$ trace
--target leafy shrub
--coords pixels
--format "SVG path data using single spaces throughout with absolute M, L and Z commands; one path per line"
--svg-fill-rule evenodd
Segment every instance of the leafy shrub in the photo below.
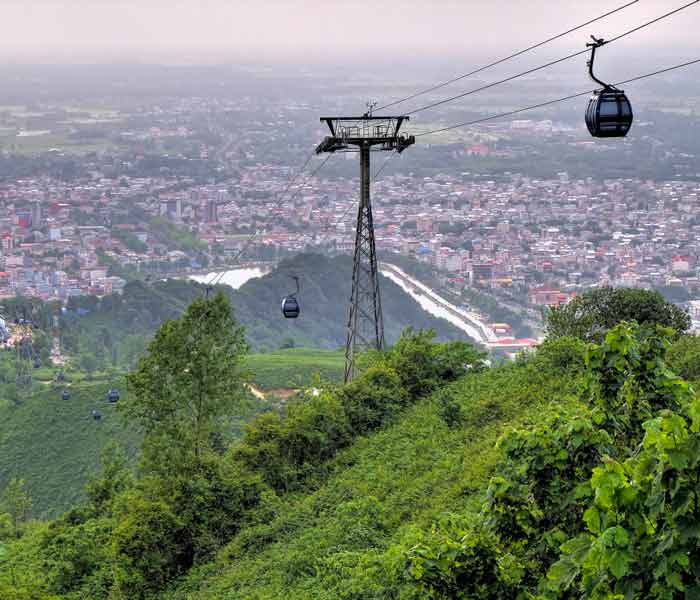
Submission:
M 678 375 L 684 379 L 696 383 L 700 382 L 700 336 L 690 335 L 686 335 L 673 342 L 668 351 L 666 360 L 670 368 Z
M 428 394 L 439 386 L 456 379 L 470 371 L 483 369 L 485 355 L 473 346 L 464 342 L 434 343 L 435 332 L 431 330 L 415 331 L 409 328 L 401 336 L 395 345 L 377 358 L 378 362 L 394 370 L 399 376 L 402 385 L 410 397 L 417 398 Z
M 130 492 L 121 498 L 122 508 L 117 515 L 117 524 L 111 536 L 111 550 L 114 567 L 115 587 L 123 597 L 141 600 L 164 588 L 165 584 L 182 572 L 187 565 L 182 563 L 182 550 L 180 542 L 183 534 L 183 523 L 167 504 L 161 501 L 152 501 L 135 492 Z
M 585 369 L 585 352 L 586 346 L 584 342 L 578 338 L 567 336 L 556 338 L 548 338 L 537 348 L 534 354 L 525 355 L 526 359 L 531 361 L 544 371 L 549 372 L 553 372 L 558 374 L 568 372 L 568 373 L 581 372 Z
M 461 406 L 449 389 L 441 391 L 438 395 L 437 400 L 440 406 L 440 416 L 448 427 L 452 428 L 462 423 L 464 417 Z
M 602 342 L 607 332 L 621 322 L 637 322 L 639 325 L 653 329 L 658 325 L 672 328 L 679 335 L 687 332 L 691 324 L 689 314 L 668 301 L 658 291 L 638 289 L 603 287 L 580 294 L 566 305 L 549 309 L 545 315 L 545 324 L 548 337 L 570 336 L 597 343 Z
M 359 435 L 377 428 L 394 418 L 397 413 L 408 404 L 409 399 L 396 372 L 384 367 L 370 367 L 361 376 L 349 384 L 339 389 L 338 394 L 352 430 L 355 435 Z
M 439 600 L 508 599 L 513 598 L 513 584 L 518 582 L 522 570 L 515 565 L 504 561 L 497 537 L 475 530 L 455 531 L 434 530 L 425 540 L 412 547 L 409 553 L 410 561 L 408 572 L 424 598 Z
M 265 413 L 248 425 L 244 439 L 235 451 L 235 457 L 251 471 L 260 473 L 264 481 L 279 492 L 297 489 L 303 480 L 313 473 L 320 463 L 330 458 L 350 441 L 349 426 L 342 405 L 334 395 L 326 393 L 316 397 L 307 397 L 289 404 L 285 419 L 274 413 Z
M 509 432 L 498 442 L 501 455 L 478 524 L 461 531 L 439 527 L 431 536 L 408 551 L 408 574 L 419 589 L 432 598 L 469 598 L 582 597 L 604 600 L 616 598 L 675 598 L 700 596 L 700 546 L 697 534 L 700 515 L 700 398 L 692 388 L 667 368 L 664 360 L 672 332 L 660 327 L 656 329 L 623 323 L 610 330 L 601 345 L 588 347 L 585 363 L 589 372 L 588 403 L 573 411 L 556 411 L 535 427 Z

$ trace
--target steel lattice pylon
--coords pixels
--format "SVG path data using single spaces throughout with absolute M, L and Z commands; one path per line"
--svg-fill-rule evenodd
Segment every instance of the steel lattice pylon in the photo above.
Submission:
M 350 381 L 354 375 L 356 352 L 373 348 L 382 349 L 384 344 L 384 333 L 377 265 L 373 220 L 370 196 L 370 146 L 362 146 L 360 150 L 361 170 L 361 195 L 357 218 L 352 284 L 346 350 L 345 382 Z
M 350 307 L 346 347 L 345 382 L 352 380 L 355 374 L 357 352 L 369 349 L 382 349 L 384 345 L 384 333 L 377 265 L 373 220 L 370 196 L 370 153 L 374 147 L 380 150 L 401 152 L 416 141 L 413 136 L 399 136 L 398 132 L 402 124 L 409 117 L 377 117 L 368 113 L 361 117 L 322 118 L 332 133 L 317 147 L 316 152 L 360 151 L 361 189 L 357 220 Z

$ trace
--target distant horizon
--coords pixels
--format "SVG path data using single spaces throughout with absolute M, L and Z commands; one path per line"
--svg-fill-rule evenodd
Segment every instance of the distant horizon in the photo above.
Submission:
M 567 30 L 625 4 L 624 0 L 593 0 L 584 4 L 573 0 L 557 3 L 535 0 L 525 4 L 512 0 L 493 0 L 489 3 L 449 0 L 386 0 L 380 4 L 369 0 L 349 0 L 326 2 L 319 0 L 263 0 L 254 4 L 235 0 L 172 0 L 132 0 L 92 2 L 85 0 L 9 0 L 2 3 L 6 23 L 12 23 L 0 39 L 0 51 L 10 62 L 25 63 L 44 59 L 64 63 L 90 61 L 200 62 L 217 61 L 301 61 L 316 64 L 339 59 L 387 61 L 450 56 L 493 56 L 516 50 Z M 648 50 L 655 53 L 672 47 L 674 52 L 699 48 L 694 33 L 700 25 L 700 5 L 691 7 L 621 41 L 617 52 Z M 683 0 L 641 0 L 636 4 L 558 40 L 550 48 L 583 48 L 590 34 L 609 38 L 683 5 Z

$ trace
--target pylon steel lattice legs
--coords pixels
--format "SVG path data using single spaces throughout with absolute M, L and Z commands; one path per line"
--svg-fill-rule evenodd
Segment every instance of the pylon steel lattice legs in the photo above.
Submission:
M 384 344 L 384 334 L 376 255 L 373 220 L 370 196 L 370 145 L 362 145 L 360 149 L 361 173 L 361 194 L 357 220 L 352 283 L 346 349 L 345 382 L 351 381 L 354 376 L 356 352 L 369 349 L 382 349 Z

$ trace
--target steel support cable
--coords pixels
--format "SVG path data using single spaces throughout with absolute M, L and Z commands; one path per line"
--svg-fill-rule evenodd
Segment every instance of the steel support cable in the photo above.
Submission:
M 277 208 L 281 205 L 281 202 L 302 174 L 315 154 L 312 152 L 307 157 L 304 162 L 298 170 L 288 181 L 279 197 Z M 237 261 L 242 253 L 257 235 L 269 225 L 271 218 L 264 224 L 263 228 L 259 228 L 252 232 L 246 240 L 239 253 L 235 256 L 234 261 Z M 214 274 L 205 284 L 207 288 L 213 285 L 213 280 L 220 278 L 221 273 L 215 271 Z
M 391 153 L 385 160 L 380 167 L 372 176 L 370 181 L 374 182 L 388 165 L 388 164 L 396 155 L 396 153 Z M 350 204 L 336 221 L 336 223 L 342 222 L 345 218 L 351 211 L 354 207 L 354 204 Z M 327 234 L 319 240 L 316 245 L 318 246 L 328 240 L 330 234 Z
M 559 64 L 590 52 L 589 48 L 584 49 L 546 63 L 500 80 L 432 103 L 418 108 L 405 114 L 411 115 L 449 103 L 454 101 L 477 93 L 515 80 L 555 65 Z M 604 46 L 626 37 L 697 4 L 700 0 L 694 0 L 688 3 L 634 28 L 624 32 L 604 42 Z
M 425 94 L 435 91 L 471 76 L 475 75 L 493 67 L 497 66 L 515 58 L 566 36 L 585 27 L 623 10 L 639 2 L 639 0 L 634 0 L 619 7 L 559 34 L 553 36 L 541 42 L 532 45 L 524 49 L 472 71 L 431 87 L 427 88 L 408 96 L 376 108 L 374 110 L 383 110 L 413 99 Z
M 577 98 L 591 94 L 593 90 L 586 90 L 586 91 L 570 95 L 518 109 L 454 125 L 444 127 L 428 131 L 416 133 L 415 137 L 421 137 L 460 128 L 485 122 L 521 113 Z M 614 86 L 624 85 L 655 76 L 700 63 L 700 58 L 662 69 L 615 83 Z
M 224 269 L 219 271 L 205 286 L 209 287 L 216 285 L 231 267 L 236 265 L 239 259 L 248 248 L 254 239 L 260 235 L 272 222 L 274 215 L 271 215 L 263 225 L 250 234 L 243 245 L 233 259 L 232 264 L 227 265 Z M 301 190 L 296 190 L 287 200 L 285 197 L 306 167 L 314 155 L 312 153 L 307 159 L 295 177 L 289 183 L 281 194 L 277 202 L 272 210 L 273 213 L 280 208 L 286 202 L 292 202 L 299 194 Z M 330 158 L 331 154 L 328 154 L 320 164 L 303 179 L 304 183 L 314 176 L 323 168 Z

